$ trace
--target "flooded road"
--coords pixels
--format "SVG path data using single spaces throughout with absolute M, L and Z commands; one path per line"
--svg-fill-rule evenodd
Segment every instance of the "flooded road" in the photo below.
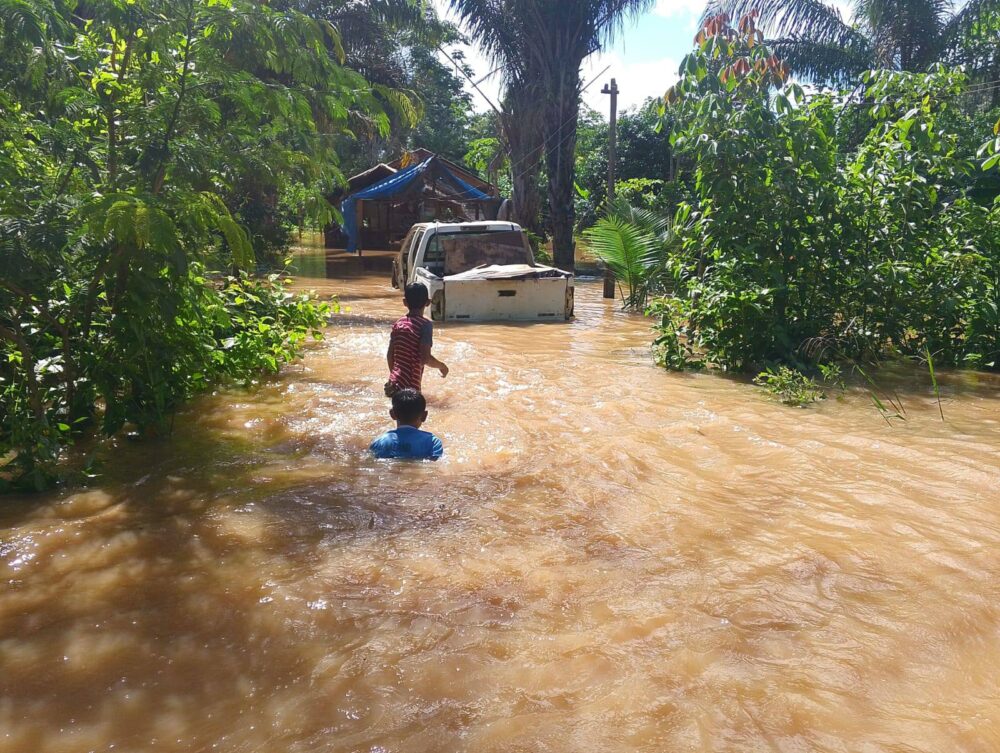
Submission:
M 0 504 L 0 752 L 41 753 L 96 751 L 439 752 L 770 751 L 987 753 L 1000 749 L 1000 403 L 995 379 L 973 375 L 945 377 L 943 423 L 928 385 L 918 378 L 900 388 L 910 420 L 888 427 L 862 390 L 805 411 L 782 407 L 749 385 L 715 376 L 670 374 L 651 364 L 649 322 L 619 313 L 593 283 L 578 287 L 577 319 L 569 324 L 437 326 L 435 353 L 452 367 L 448 379 L 426 373 L 430 429 L 443 438 L 447 456 L 438 464 L 395 464 L 371 460 L 364 448 L 389 422 L 383 386 L 388 328 L 402 308 L 383 276 L 302 283 L 340 298 L 347 309 L 303 361 L 253 391 L 224 391 L 200 399 L 178 416 L 171 439 L 124 445 L 92 489 Z M 314 257 L 302 268 L 322 277 L 327 266 Z

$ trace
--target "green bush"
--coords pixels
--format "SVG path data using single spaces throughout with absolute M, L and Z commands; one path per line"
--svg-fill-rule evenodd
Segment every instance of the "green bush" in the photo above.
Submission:
M 249 383 L 264 373 L 273 373 L 299 355 L 306 340 L 321 337 L 331 306 L 288 291 L 288 280 L 274 275 L 262 280 L 241 275 L 208 279 L 195 262 L 181 279 L 160 274 L 128 288 L 114 309 L 99 298 L 86 332 L 74 331 L 80 320 L 69 317 L 88 293 L 86 284 L 58 283 L 50 299 L 28 296 L 19 322 L 20 333 L 0 343 L 0 491 L 10 488 L 42 488 L 59 477 L 58 464 L 64 446 L 79 436 L 96 430 L 111 436 L 128 424 L 142 431 L 164 432 L 171 413 L 187 398 L 220 382 Z
M 785 366 L 781 366 L 775 369 L 769 369 L 762 372 L 754 379 L 755 384 L 759 385 L 786 405 L 802 407 L 826 398 L 826 394 L 813 379 L 794 369 Z
M 246 382 L 296 357 L 306 337 L 319 336 L 327 307 L 290 292 L 282 278 L 250 278 L 260 250 L 271 254 L 285 242 L 282 217 L 297 216 L 279 197 L 298 190 L 298 208 L 321 222 L 333 213 L 322 192 L 340 177 L 333 145 L 338 135 L 350 133 L 349 118 L 363 119 L 369 128 L 385 132 L 390 122 L 363 76 L 342 66 L 343 49 L 333 26 L 249 0 L 94 0 L 84 5 L 18 0 L 0 23 L 0 288 L 0 488 L 45 486 L 57 474 L 62 450 L 84 431 L 112 434 L 127 424 L 155 430 L 185 398 L 220 381 Z M 261 207 L 240 204 L 247 197 L 261 198 Z
M 862 83 L 869 131 L 845 154 L 839 132 L 842 117 L 859 106 L 829 94 L 807 97 L 799 86 L 786 83 L 787 70 L 759 40 L 749 18 L 740 30 L 715 29 L 682 64 L 682 79 L 667 95 L 675 151 L 692 167 L 695 196 L 674 221 L 674 241 L 662 246 L 663 267 L 673 274 L 677 301 L 661 319 L 659 345 L 666 366 L 706 362 L 720 368 L 755 373 L 769 364 L 815 364 L 837 359 L 872 360 L 895 355 L 919 357 L 929 351 L 938 364 L 996 368 L 1000 362 L 1000 204 L 984 206 L 971 199 L 977 173 L 973 124 L 982 120 L 957 108 L 967 82 L 962 71 L 939 67 L 927 74 L 880 72 L 868 74 Z M 981 155 L 989 167 L 1000 143 L 989 142 Z M 854 130 L 860 119 L 846 118 Z

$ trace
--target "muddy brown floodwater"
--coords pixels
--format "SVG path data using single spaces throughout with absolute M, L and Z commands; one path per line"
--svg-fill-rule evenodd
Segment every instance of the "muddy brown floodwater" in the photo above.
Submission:
M 924 377 L 898 381 L 910 420 L 889 428 L 860 389 L 806 411 L 781 407 L 749 385 L 715 376 L 669 374 L 651 364 L 649 322 L 619 313 L 594 284 L 580 284 L 577 319 L 570 324 L 438 326 L 436 351 L 453 369 L 448 379 L 427 373 L 431 428 L 444 439 L 447 455 L 439 464 L 391 464 L 366 458 L 365 447 L 389 421 L 381 392 L 388 327 L 401 308 L 384 277 L 302 281 L 350 307 L 300 363 L 253 391 L 225 391 L 199 399 L 179 416 L 171 439 L 124 445 L 93 488 L 0 504 L 0 750 L 33 753 L 100 751 L 355 752 L 373 753 L 670 751 L 993 752 L 1000 748 L 1000 409 L 996 380 L 975 374 L 944 377 L 944 423 Z M 303 257 L 304 271 L 326 272 L 321 257 Z

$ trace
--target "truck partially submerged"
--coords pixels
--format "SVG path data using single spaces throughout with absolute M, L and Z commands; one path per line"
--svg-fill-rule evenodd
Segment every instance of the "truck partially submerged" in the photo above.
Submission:
M 416 282 L 428 287 L 431 303 L 431 318 L 437 321 L 487 321 L 494 320 L 537 321 L 568 320 L 573 316 L 574 298 L 574 279 L 571 273 L 536 263 L 526 234 L 519 225 L 509 222 L 484 221 L 461 223 L 420 222 L 413 226 L 402 242 L 393 266 L 393 286 L 398 288 Z

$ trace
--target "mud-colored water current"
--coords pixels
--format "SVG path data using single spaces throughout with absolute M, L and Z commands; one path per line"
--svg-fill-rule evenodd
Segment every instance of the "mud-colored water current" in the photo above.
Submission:
M 428 371 L 429 425 L 445 442 L 446 458 L 438 464 L 392 464 L 367 458 L 364 448 L 389 423 L 383 385 L 388 327 L 401 305 L 383 276 L 302 281 L 349 307 L 301 362 L 253 391 L 223 391 L 200 399 L 178 416 L 171 438 L 124 445 L 90 489 L 0 503 L 0 752 L 51 753 L 94 751 L 351 752 L 378 753 L 471 752 L 726 751 L 947 753 L 1000 751 L 1000 402 L 996 380 L 971 374 L 943 378 L 943 422 L 925 376 L 897 381 L 909 420 L 888 427 L 861 388 L 805 411 L 781 407 L 747 384 L 710 375 L 673 375 L 651 364 L 649 322 L 618 312 L 593 283 L 579 285 L 576 320 L 569 324 L 437 326 L 435 350 L 453 369 L 447 380 Z M 322 259 L 305 258 L 302 269 L 324 275 Z

